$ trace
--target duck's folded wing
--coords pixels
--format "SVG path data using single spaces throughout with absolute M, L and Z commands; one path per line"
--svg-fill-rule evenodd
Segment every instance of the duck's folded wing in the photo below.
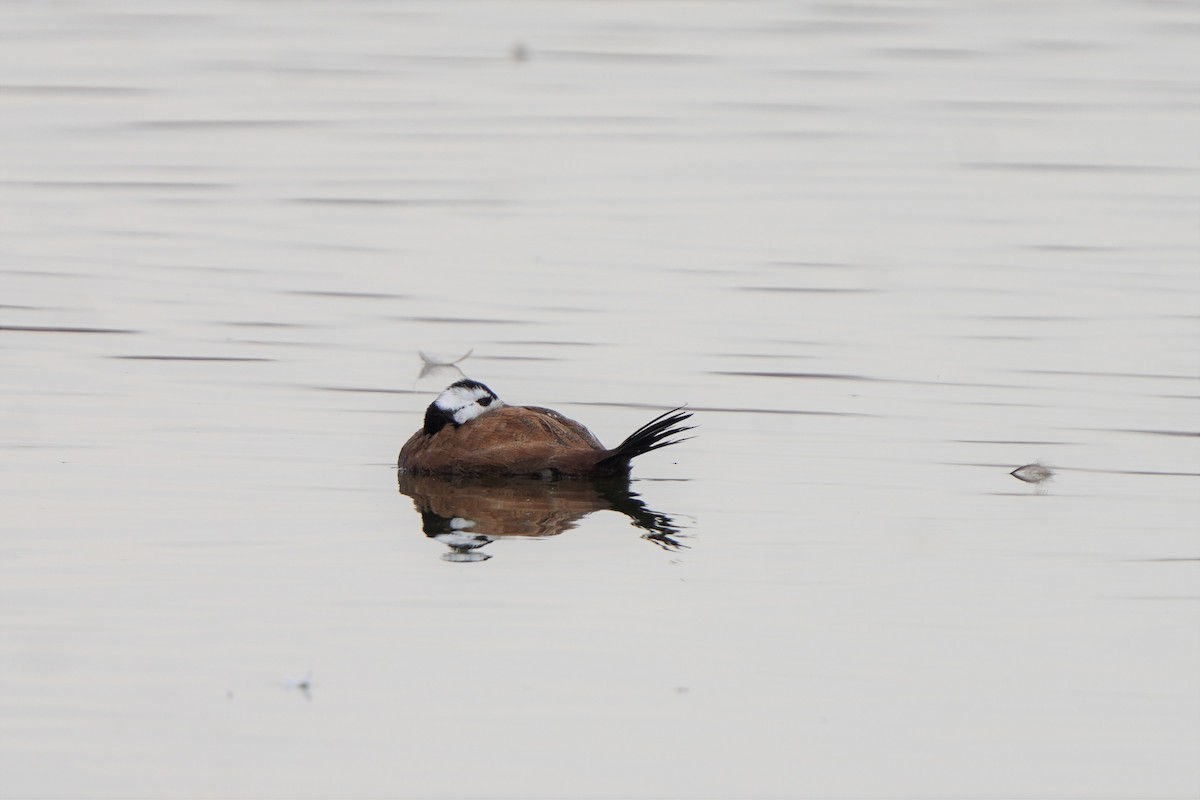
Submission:
M 445 474 L 535 474 L 548 470 L 571 474 L 579 474 L 598 460 L 604 452 L 598 441 L 584 426 L 546 408 L 507 406 L 487 413 L 458 427 L 447 426 L 431 436 L 416 433 L 401 450 L 399 466 L 408 471 Z

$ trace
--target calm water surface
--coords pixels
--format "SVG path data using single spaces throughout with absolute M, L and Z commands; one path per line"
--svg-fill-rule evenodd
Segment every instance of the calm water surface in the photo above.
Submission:
M 28 2 L 0 6 L 0 797 L 498 797 L 1191 798 L 1200 794 L 1200 228 L 1199 12 L 1193 3 L 484 3 Z M 455 368 L 425 369 L 418 351 L 449 360 L 511 402 L 547 405 L 582 421 L 610 446 L 665 408 L 690 403 L 698 438 L 638 459 L 630 500 L 560 486 L 534 498 L 477 487 L 439 496 L 448 515 L 485 514 L 507 532 L 463 559 L 427 533 L 412 497 L 398 491 L 394 456 Z M 1052 481 L 1026 485 L 1007 473 L 1033 461 L 1055 469 Z M 514 523 L 503 504 L 555 510 Z

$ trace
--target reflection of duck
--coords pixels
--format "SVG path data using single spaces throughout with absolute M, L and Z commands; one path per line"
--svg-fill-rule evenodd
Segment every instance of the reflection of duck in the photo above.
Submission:
M 398 476 L 399 491 L 413 499 L 416 510 L 421 514 L 423 529 L 427 536 L 443 542 L 451 548 L 450 560 L 482 560 L 487 555 L 473 552 L 499 537 L 542 537 L 556 535 L 572 528 L 583 518 L 594 511 L 613 510 L 629 516 L 635 526 L 646 530 L 642 537 L 666 549 L 678 549 L 684 546 L 677 539 L 681 531 L 669 516 L 649 509 L 630 489 L 627 477 L 594 481 L 547 481 L 529 477 L 478 477 L 419 475 L 401 471 Z
M 423 428 L 412 435 L 402 449 L 397 463 L 402 472 L 433 474 L 604 478 L 628 475 L 632 458 L 683 440 L 669 438 L 692 428 L 680 424 L 692 416 L 677 409 L 664 413 L 637 430 L 615 448 L 606 449 L 586 427 L 550 409 L 531 406 L 508 406 L 486 385 L 464 378 L 444 390 L 426 410 Z

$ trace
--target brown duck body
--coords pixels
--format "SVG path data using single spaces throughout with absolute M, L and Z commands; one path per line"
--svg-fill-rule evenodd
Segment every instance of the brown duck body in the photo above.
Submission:
M 533 406 L 503 406 L 459 426 L 446 425 L 432 435 L 418 430 L 400 451 L 399 467 L 406 471 L 431 474 L 514 475 L 539 475 L 573 477 L 600 477 L 628 472 L 628 461 L 600 467 L 599 463 L 611 454 L 586 427 L 552 410 Z
M 489 387 L 468 378 L 450 385 L 427 409 L 423 428 L 411 436 L 401 450 L 397 464 L 402 472 L 418 474 L 487 476 L 517 476 L 599 478 L 628 475 L 631 458 L 682 440 L 669 438 L 692 428 L 680 424 L 692 416 L 675 409 L 660 415 L 629 435 L 617 448 L 606 449 L 586 427 L 550 409 L 533 406 L 510 406 L 502 402 Z

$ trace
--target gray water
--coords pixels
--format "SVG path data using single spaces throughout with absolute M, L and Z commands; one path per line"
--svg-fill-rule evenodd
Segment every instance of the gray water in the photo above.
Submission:
M 386 2 L 11 2 L 0 10 L 0 797 L 1192 798 L 1200 795 L 1200 225 L 1200 10 L 1195 3 Z M 496 538 L 467 564 L 425 533 L 411 498 L 397 491 L 395 454 L 456 369 L 424 367 L 419 351 L 447 361 L 471 353 L 458 367 L 511 402 L 549 406 L 583 422 L 609 446 L 664 409 L 688 402 L 697 438 L 638 459 L 631 489 L 679 533 L 669 545 L 584 497 L 562 530 Z M 1056 473 L 1036 486 L 1008 474 L 1035 461 Z

